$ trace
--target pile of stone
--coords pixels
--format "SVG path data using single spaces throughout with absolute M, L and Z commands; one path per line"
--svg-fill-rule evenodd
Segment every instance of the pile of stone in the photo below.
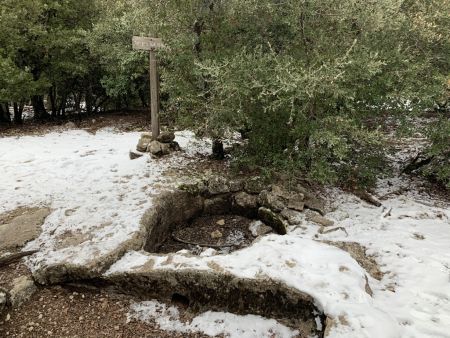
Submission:
M 245 180 L 229 180 L 221 176 L 213 176 L 208 178 L 180 186 L 180 189 L 187 191 L 195 195 L 201 195 L 204 199 L 204 213 L 208 214 L 232 213 L 252 218 L 258 219 L 270 227 L 279 234 L 287 234 L 287 225 L 294 225 L 299 223 L 300 215 L 305 209 L 313 210 L 314 221 L 318 223 L 325 222 L 329 227 L 331 221 L 324 218 L 324 202 L 317 198 L 300 186 L 295 187 L 294 189 L 288 190 L 277 184 L 265 185 L 260 177 L 255 177 Z
M 136 147 L 136 151 L 130 151 L 130 158 L 133 159 L 140 157 L 144 155 L 144 153 L 150 153 L 152 156 L 159 157 L 170 154 L 171 152 L 180 150 L 180 146 L 175 140 L 175 133 L 168 131 L 162 131 L 156 139 L 152 137 L 152 132 L 146 132 L 142 133 L 138 143 Z

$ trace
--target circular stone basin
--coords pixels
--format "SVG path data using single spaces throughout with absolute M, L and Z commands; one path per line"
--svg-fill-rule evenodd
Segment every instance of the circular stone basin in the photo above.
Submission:
M 160 246 L 158 252 L 161 253 L 168 253 L 185 249 L 192 250 L 197 247 L 206 247 L 221 250 L 228 252 L 236 250 L 250 245 L 253 239 L 249 226 L 254 221 L 243 216 L 228 214 L 226 215 L 214 215 L 202 216 L 195 218 L 189 222 L 181 224 L 175 227 L 171 234 Z

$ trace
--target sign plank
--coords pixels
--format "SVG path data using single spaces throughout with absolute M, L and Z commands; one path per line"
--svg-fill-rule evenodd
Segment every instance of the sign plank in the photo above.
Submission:
M 138 50 L 145 50 L 149 51 L 164 48 L 165 46 L 160 38 L 144 37 L 137 36 L 133 36 L 132 39 L 132 45 L 133 49 Z
M 156 50 L 165 47 L 165 46 L 160 38 L 145 37 L 139 36 L 132 36 L 132 45 L 133 49 L 138 50 L 144 50 L 149 51 L 149 63 L 150 91 L 150 109 L 151 121 L 152 137 L 154 140 L 158 137 L 160 133 L 159 118 L 159 102 L 160 104 L 159 91 L 158 62 L 156 55 Z

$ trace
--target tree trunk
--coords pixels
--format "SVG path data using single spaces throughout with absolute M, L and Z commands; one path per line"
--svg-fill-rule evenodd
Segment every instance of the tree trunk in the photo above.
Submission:
M 81 105 L 80 107 L 81 99 L 81 93 L 74 93 L 75 106 L 74 108 L 77 115 L 78 120 L 81 122 L 82 118 L 81 111 Z
M 93 93 L 93 91 L 92 84 L 89 84 L 86 89 L 85 96 L 86 115 L 91 115 L 93 112 L 95 104 L 95 97 Z
M 65 114 L 65 108 L 66 104 L 67 96 L 65 93 L 64 95 L 62 95 L 60 104 L 58 110 L 58 115 L 60 116 L 64 116 Z
M 142 106 L 143 108 L 147 108 L 148 106 L 145 95 L 143 91 L 143 90 L 140 89 L 138 92 L 139 97 L 141 101 Z
M 49 95 L 50 101 L 51 106 L 52 116 L 55 116 L 54 117 L 58 115 L 56 97 L 56 90 L 55 86 L 52 86 L 49 91 Z
M 8 104 L 6 104 L 0 103 L 0 124 L 7 124 L 11 123 L 11 119 L 10 117 Z
M 23 105 L 19 104 L 16 102 L 13 103 L 14 111 L 14 122 L 17 124 L 22 124 L 23 122 L 22 117 Z
M 34 115 L 35 119 L 42 120 L 48 118 L 49 116 L 45 108 L 43 97 L 43 96 L 34 95 L 31 100 L 34 112 Z

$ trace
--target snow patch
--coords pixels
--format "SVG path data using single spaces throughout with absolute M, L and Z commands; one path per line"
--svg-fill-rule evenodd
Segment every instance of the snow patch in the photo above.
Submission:
M 227 255 L 222 255 L 202 257 L 180 254 L 171 254 L 170 262 L 166 256 L 160 256 L 142 252 L 130 252 L 124 259 L 116 262 L 105 274 L 126 273 L 132 269 L 139 273 L 139 268 L 133 263 L 127 266 L 127 262 L 144 262 L 146 257 L 148 261 L 152 261 L 152 270 L 176 270 L 191 269 L 211 271 L 211 266 L 220 266 L 224 273 L 228 273 L 241 278 L 262 279 L 271 279 L 285 284 L 313 297 L 317 308 L 333 318 L 343 317 L 348 319 L 348 325 L 338 325 L 335 330 L 331 330 L 331 337 L 337 332 L 341 332 L 340 337 L 361 337 L 361 333 L 366 333 L 368 337 L 399 337 L 399 327 L 389 314 L 375 305 L 365 289 L 366 285 L 366 273 L 349 254 L 337 248 L 310 239 L 302 238 L 289 234 L 284 236 L 270 235 L 263 237 L 251 246 Z
M 199 153 L 206 154 L 210 151 L 210 142 L 195 139 L 193 133 L 187 131 L 176 133 L 176 139 L 186 151 L 174 154 L 162 159 L 155 159 L 145 156 L 131 161 L 128 157 L 129 149 L 135 147 L 141 134 L 135 132 L 127 133 L 116 132 L 111 129 L 99 130 L 95 135 L 82 130 L 73 130 L 51 133 L 41 136 L 29 136 L 0 138 L 0 166 L 2 173 L 0 177 L 0 214 L 23 205 L 32 206 L 45 205 L 54 210 L 43 225 L 43 232 L 39 238 L 27 245 L 26 249 L 40 249 L 30 260 L 30 266 L 33 271 L 42 266 L 65 262 L 78 265 L 88 264 L 93 259 L 113 251 L 139 231 L 141 218 L 146 210 L 151 207 L 153 196 L 166 188 L 171 188 L 174 183 L 162 174 L 171 167 L 181 168 L 197 159 L 193 156 Z
M 268 319 L 254 315 L 246 315 L 242 316 L 229 313 L 207 311 L 195 317 L 188 323 L 181 321 L 179 312 L 177 308 L 172 306 L 169 307 L 154 300 L 132 304 L 127 315 L 127 321 L 134 319 L 149 323 L 154 322 L 162 329 L 166 331 L 185 333 L 202 333 L 211 336 L 223 335 L 230 338 L 290 338 L 298 335 L 298 331 L 289 328 L 272 319 Z

